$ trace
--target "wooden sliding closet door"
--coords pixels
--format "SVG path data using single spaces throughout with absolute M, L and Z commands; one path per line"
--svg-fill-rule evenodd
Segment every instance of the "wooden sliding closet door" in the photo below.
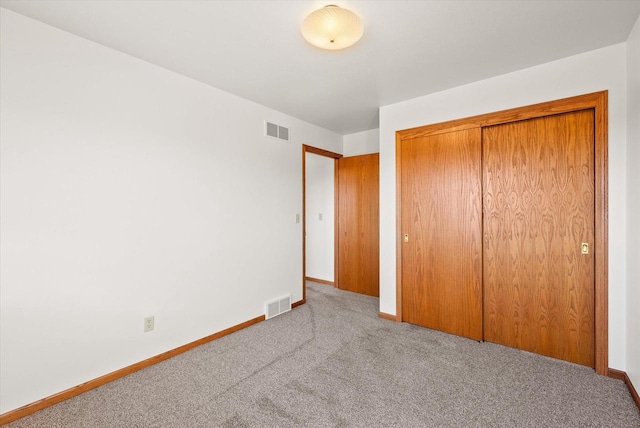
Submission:
M 401 175 L 402 285 L 402 319 L 407 322 L 482 341 L 482 243 L 481 224 L 482 212 L 481 161 L 481 128 L 466 130 L 403 140 L 400 149 Z
M 484 275 L 484 316 L 485 340 L 593 367 L 594 363 L 594 117 L 593 109 L 491 126 L 483 128 L 484 200 L 484 249 L 483 253 Z
M 337 282 L 340 289 L 373 296 L 379 296 L 379 153 L 341 158 L 337 161 L 338 204 L 338 233 Z

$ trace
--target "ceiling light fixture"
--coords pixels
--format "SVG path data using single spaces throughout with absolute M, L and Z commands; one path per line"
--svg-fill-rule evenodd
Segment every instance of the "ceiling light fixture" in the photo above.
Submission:
M 314 11 L 306 17 L 302 24 L 301 31 L 304 38 L 311 44 L 322 49 L 335 50 L 346 48 L 356 43 L 363 36 L 363 25 L 361 19 L 354 13 L 348 10 L 335 5 L 327 5 L 321 9 Z

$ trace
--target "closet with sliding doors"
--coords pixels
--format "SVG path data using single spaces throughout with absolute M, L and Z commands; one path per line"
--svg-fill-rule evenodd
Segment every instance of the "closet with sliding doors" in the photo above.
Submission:
M 396 151 L 398 190 L 398 318 L 403 321 L 478 340 L 484 340 L 592 367 L 600 374 L 607 369 L 606 294 L 606 201 L 607 95 L 605 91 L 586 95 L 397 132 Z

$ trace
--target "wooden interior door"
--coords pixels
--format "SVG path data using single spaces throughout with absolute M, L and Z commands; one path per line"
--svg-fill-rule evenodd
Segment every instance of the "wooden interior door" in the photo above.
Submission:
M 338 288 L 349 291 L 374 296 L 379 296 L 379 153 L 366 155 L 340 158 L 337 163 L 338 203 L 338 244 L 337 270 Z
M 402 320 L 411 323 L 482 341 L 482 239 L 481 132 L 480 128 L 403 140 L 400 147 L 401 177 L 402 283 Z
M 483 128 L 484 200 L 484 253 L 484 316 L 485 340 L 592 367 L 594 363 L 594 117 L 593 109 L 491 126 Z M 582 254 L 582 243 L 588 244 L 588 254 Z

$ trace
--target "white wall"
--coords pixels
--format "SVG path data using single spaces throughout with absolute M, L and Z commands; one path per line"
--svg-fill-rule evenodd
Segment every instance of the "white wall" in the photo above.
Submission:
M 302 224 L 294 222 L 296 213 L 302 214 L 301 143 L 341 153 L 341 136 L 0 8 L 1 18 L 0 105 L 1 119 L 0 234 L 0 414 L 263 314 L 265 301 L 291 292 L 294 301 L 302 298 Z M 264 119 L 291 127 L 295 142 L 286 143 L 263 137 Z M 143 318 L 155 314 L 155 331 L 143 334 Z
M 379 128 L 370 130 L 349 134 L 343 136 L 343 156 L 346 157 L 369 154 L 375 153 L 379 153 L 380 149 L 380 137 Z
M 334 239 L 335 235 L 334 222 L 334 205 L 335 201 L 334 194 L 335 184 L 334 159 L 306 152 L 306 276 L 313 278 L 334 282 Z
M 626 134 L 627 130 L 626 67 L 626 44 L 623 43 L 463 86 L 380 108 L 380 261 L 380 311 L 391 314 L 396 314 L 395 288 L 396 284 L 396 243 L 395 239 L 396 223 L 395 131 L 430 124 L 603 90 L 609 90 L 609 367 L 625 370 L 626 364 L 626 249 L 625 231 L 627 190 L 626 183 Z
M 636 389 L 640 391 L 640 248 L 637 244 L 640 240 L 640 167 L 640 104 L 640 17 L 636 22 L 627 43 L 628 97 L 628 136 L 627 159 L 628 185 L 627 189 L 628 205 L 627 261 L 628 265 L 627 304 L 627 366 L 626 370 Z

